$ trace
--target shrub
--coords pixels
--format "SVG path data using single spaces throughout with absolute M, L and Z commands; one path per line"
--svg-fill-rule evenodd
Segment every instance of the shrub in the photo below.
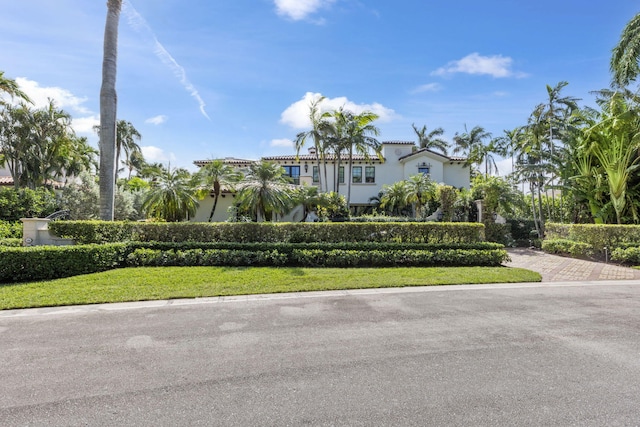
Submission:
M 385 242 L 462 243 L 484 241 L 484 225 L 477 223 L 395 223 L 354 223 L 350 222 L 328 223 L 164 223 L 81 221 L 57 221 L 49 225 L 49 229 L 57 236 L 74 239 L 77 243 L 101 243 L 122 241 L 209 242 L 362 242 L 370 241 Z
M 611 260 L 617 262 L 625 264 L 636 265 L 640 265 L 640 246 L 631 246 L 629 247 L 621 247 L 613 249 L 611 253 Z
M 546 225 L 546 237 L 551 239 L 562 238 L 578 242 L 582 242 L 592 246 L 593 250 L 600 253 L 604 252 L 605 247 L 612 249 L 626 243 L 640 242 L 640 226 L 634 225 L 569 224 L 560 224 L 550 223 Z
M 556 254 L 565 254 L 574 257 L 588 257 L 594 255 L 594 249 L 590 244 L 566 239 L 545 239 L 542 243 L 542 249 L 546 252 Z
M 17 248 L 11 247 L 0 247 L 0 283 L 46 280 L 103 271 L 120 266 L 125 256 L 126 244 L 106 244 L 100 245 L 48 246 L 24 247 Z
M 23 225 L 21 221 L 6 221 L 0 220 L 0 239 L 5 238 L 15 238 L 22 239 Z
M 17 247 L 23 246 L 22 245 L 22 239 L 20 238 L 4 238 L 0 239 L 0 246 Z
M 53 191 L 43 188 L 35 190 L 24 188 L 17 189 L 13 188 L 0 188 L 0 220 L 15 222 L 22 218 L 39 217 L 44 217 L 58 210 L 58 208 Z

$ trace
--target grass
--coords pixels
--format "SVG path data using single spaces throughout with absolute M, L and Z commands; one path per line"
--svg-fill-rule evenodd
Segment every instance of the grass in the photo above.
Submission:
M 502 267 L 395 268 L 363 268 L 359 269 L 315 268 L 224 267 L 147 267 L 119 269 L 98 273 L 48 281 L 0 285 L 0 309 L 8 309 L 133 301 L 290 292 L 436 285 L 529 282 L 541 281 L 541 275 L 525 269 Z

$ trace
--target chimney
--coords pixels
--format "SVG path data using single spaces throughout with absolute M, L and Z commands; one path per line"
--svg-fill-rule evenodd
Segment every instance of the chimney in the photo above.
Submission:
M 316 154 L 316 150 L 315 147 L 309 147 L 308 149 L 308 153 L 311 155 L 315 155 Z

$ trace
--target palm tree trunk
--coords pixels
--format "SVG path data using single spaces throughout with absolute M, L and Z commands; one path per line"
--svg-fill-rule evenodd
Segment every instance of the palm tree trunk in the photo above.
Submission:
M 351 213 L 350 212 L 350 198 L 351 192 L 353 159 L 352 160 L 353 152 L 353 146 L 350 146 L 349 150 L 348 169 L 349 170 L 348 174 L 345 178 L 347 181 L 347 197 L 346 201 L 347 207 L 347 212 Z
M 107 5 L 108 9 L 105 27 L 103 52 L 102 83 L 100 94 L 100 138 L 99 145 L 100 153 L 99 182 L 100 204 L 100 219 L 113 222 L 114 216 L 116 168 L 115 159 L 116 137 L 117 97 L 116 87 L 118 26 L 122 0 L 108 0 Z

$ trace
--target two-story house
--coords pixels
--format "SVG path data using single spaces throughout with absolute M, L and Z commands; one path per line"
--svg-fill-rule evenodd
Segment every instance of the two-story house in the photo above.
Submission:
M 450 185 L 459 188 L 470 188 L 470 169 L 466 167 L 464 158 L 446 156 L 427 149 L 416 149 L 414 142 L 400 141 L 388 141 L 382 143 L 382 160 L 373 154 L 368 156 L 354 155 L 351 164 L 351 173 L 349 178 L 349 158 L 344 154 L 338 163 L 336 156 L 329 155 L 322 158 L 318 167 L 318 157 L 313 148 L 309 149 L 307 154 L 272 156 L 263 157 L 262 160 L 280 164 L 295 184 L 318 186 L 322 180 L 322 186 L 331 191 L 337 190 L 341 194 L 347 195 L 347 178 L 351 181 L 350 204 L 353 210 L 361 210 L 372 205 L 370 198 L 378 196 L 383 186 L 407 179 L 411 176 L 420 173 L 427 174 L 433 181 Z M 225 221 L 228 217 L 228 208 L 233 205 L 233 193 L 224 191 L 216 209 L 213 221 Z M 194 221 L 207 221 L 213 202 L 213 197 L 208 197 L 202 200 Z M 245 168 L 253 161 L 230 158 L 226 158 L 225 163 L 241 168 Z M 296 221 L 302 220 L 302 213 L 295 210 L 283 220 Z M 208 160 L 193 162 L 198 166 L 203 166 Z

